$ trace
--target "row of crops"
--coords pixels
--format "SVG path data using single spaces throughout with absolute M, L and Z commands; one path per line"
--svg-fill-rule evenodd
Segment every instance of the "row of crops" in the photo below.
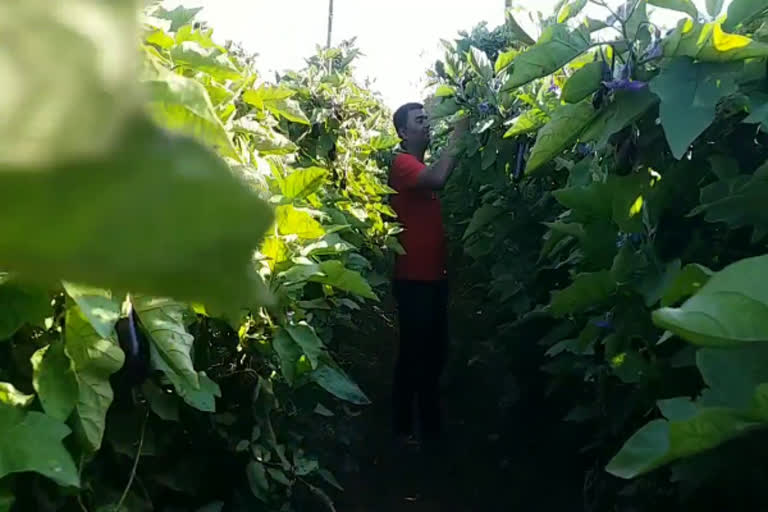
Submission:
M 765 399 L 768 365 L 764 316 L 768 299 L 762 279 L 768 267 L 764 205 L 768 151 L 765 128 L 768 3 L 757 0 L 706 3 L 706 12 L 687 0 L 646 0 L 609 3 L 580 1 L 560 2 L 552 16 L 541 18 L 537 41 L 509 13 L 506 24 L 491 31 L 481 26 L 446 45 L 445 55 L 429 72 L 435 91 L 427 104 L 442 128 L 469 112 L 474 128 L 464 141 L 464 158 L 444 195 L 454 249 L 466 257 L 461 272 L 490 296 L 482 306 L 498 324 L 487 344 L 514 369 L 522 344 L 538 344 L 545 353 L 546 393 L 568 404 L 561 418 L 584 435 L 565 457 L 584 457 L 589 467 L 584 477 L 584 510 L 642 510 L 662 506 L 718 510 L 733 506 L 755 511 L 766 504 L 764 451 Z M 648 14 L 659 8 L 675 10 L 681 21 L 674 27 L 657 27 Z M 520 422 L 537 411 L 518 411 Z
M 364 303 L 377 301 L 388 272 L 390 251 L 399 249 L 378 155 L 394 146 L 389 117 L 378 98 L 352 80 L 350 65 L 358 53 L 351 44 L 317 51 L 302 70 L 266 82 L 253 69 L 253 57 L 235 44 L 217 44 L 211 30 L 194 19 L 200 9 L 149 7 L 140 12 L 134 1 L 107 2 L 80 0 L 52 5 L 42 1 L 2 6 L 3 32 L 13 34 L 0 52 L 7 101 L 0 108 L 0 204 L 0 341 L 0 510 L 207 510 L 286 510 L 290 503 L 309 499 L 329 504 L 328 491 L 340 485 L 333 473 L 323 466 L 305 439 L 308 429 L 342 420 L 370 400 L 333 358 L 334 327 L 347 324 Z

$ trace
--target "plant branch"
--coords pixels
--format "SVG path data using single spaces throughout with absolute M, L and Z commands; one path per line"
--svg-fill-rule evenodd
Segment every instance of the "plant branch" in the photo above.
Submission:
M 633 6 L 629 12 L 624 22 L 625 23 L 630 20 L 639 6 L 640 4 L 643 0 L 635 0 L 635 2 Z
M 616 20 L 620 20 L 621 19 L 617 13 L 605 2 L 602 0 L 592 0 L 593 3 L 604 8 L 608 10 L 610 14 L 616 18 Z
M 137 451 L 129 478 L 121 497 L 115 509 L 116 511 L 120 511 L 136 476 L 139 461 L 143 447 L 145 436 L 146 427 L 149 415 L 149 409 L 147 409 L 144 420 L 143 419 L 140 435 L 139 442 Z

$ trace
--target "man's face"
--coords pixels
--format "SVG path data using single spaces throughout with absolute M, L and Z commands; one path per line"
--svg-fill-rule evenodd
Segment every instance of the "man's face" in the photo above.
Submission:
M 426 149 L 430 141 L 430 129 L 428 117 L 424 109 L 415 109 L 408 112 L 408 117 L 404 133 L 400 135 L 413 147 L 422 149 Z

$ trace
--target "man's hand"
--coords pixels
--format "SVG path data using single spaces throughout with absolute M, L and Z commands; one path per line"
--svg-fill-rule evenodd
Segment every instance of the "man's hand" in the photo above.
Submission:
M 448 143 L 444 149 L 441 157 L 437 162 L 430 166 L 420 173 L 418 186 L 435 190 L 439 190 L 443 188 L 449 176 L 456 165 L 459 151 L 459 142 L 461 138 L 468 130 L 470 126 L 470 121 L 468 116 L 457 121 L 454 126 L 454 130 Z
M 459 141 L 469 129 L 470 123 L 469 115 L 460 119 L 455 123 L 454 128 L 447 146 L 444 150 L 453 157 L 457 156 L 459 149 Z
M 457 139 L 464 135 L 469 129 L 470 125 L 470 120 L 469 116 L 466 116 L 457 121 L 454 127 L 453 137 Z

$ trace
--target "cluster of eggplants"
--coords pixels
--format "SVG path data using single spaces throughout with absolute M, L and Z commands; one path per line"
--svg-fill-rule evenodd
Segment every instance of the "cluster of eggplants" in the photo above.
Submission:
M 130 389 L 143 383 L 149 375 L 150 367 L 149 342 L 140 324 L 138 317 L 131 306 L 128 316 L 118 319 L 115 328 L 117 333 L 119 344 L 125 355 L 125 362 L 122 368 L 114 375 L 114 379 Z

